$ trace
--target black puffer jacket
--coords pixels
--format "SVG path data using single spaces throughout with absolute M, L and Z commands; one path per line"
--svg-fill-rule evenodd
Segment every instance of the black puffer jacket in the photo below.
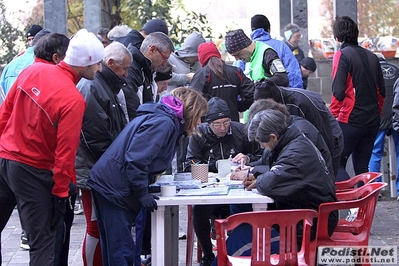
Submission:
M 388 129 L 392 128 L 393 117 L 393 113 L 392 109 L 393 105 L 393 87 L 396 81 L 399 77 L 399 67 L 393 64 L 386 61 L 380 61 L 381 66 L 385 84 L 385 96 L 384 103 L 380 119 L 380 125 L 379 129 L 381 130 Z
M 144 38 L 139 32 L 135 30 L 131 30 L 127 36 L 121 37 L 115 40 L 125 45 L 131 53 L 133 57 L 133 61 L 128 71 L 128 76 L 129 77 L 125 78 L 127 85 L 123 90 L 124 97 L 125 103 L 123 103 L 126 107 L 129 120 L 130 121 L 137 116 L 137 109 L 140 104 L 140 99 L 137 94 L 137 93 L 142 86 L 143 92 L 143 103 L 153 101 L 152 94 L 152 78 L 151 61 L 144 56 L 139 50 L 144 39 Z
M 334 169 L 334 176 L 337 174 L 340 158 L 343 148 L 343 133 L 337 121 L 332 115 L 319 94 L 315 92 L 301 89 L 278 87 L 272 82 L 265 80 L 255 84 L 255 100 L 263 98 L 271 98 L 278 102 L 286 105 L 290 114 L 299 116 L 305 118 L 315 126 L 322 135 L 331 153 Z
M 116 41 L 122 43 L 125 47 L 129 47 L 127 46 L 132 45 L 139 49 L 140 49 L 141 45 L 144 40 L 143 34 L 142 36 L 139 31 L 135 30 L 131 30 L 126 36 L 120 37 L 115 40 Z
M 127 48 L 131 53 L 133 57 L 133 61 L 131 65 L 128 70 L 128 77 L 125 78 L 127 85 L 123 90 L 124 95 L 126 102 L 126 106 L 129 118 L 129 122 L 130 121 L 137 116 L 137 109 L 140 104 L 140 100 L 137 94 L 138 90 L 142 87 L 143 103 L 153 101 L 152 88 L 152 79 L 151 61 L 144 56 L 139 50 L 136 46 L 130 45 Z
M 86 101 L 86 110 L 84 114 L 79 146 L 76 157 L 75 164 L 77 179 L 78 188 L 87 188 L 86 183 L 90 171 L 93 166 L 126 125 L 126 119 L 116 95 L 119 93 L 120 89 L 126 85 L 125 81 L 119 77 L 107 67 L 103 63 L 102 68 L 102 72 L 97 73 L 94 80 L 81 79 L 77 86 Z
M 256 187 L 260 194 L 274 198 L 277 209 L 312 209 L 317 211 L 320 204 L 327 202 L 331 202 L 336 201 L 335 186 L 333 179 L 329 172 L 325 163 L 317 149 L 308 138 L 303 135 L 296 126 L 290 126 L 284 135 L 280 137 L 276 146 L 271 152 L 269 159 L 270 170 L 257 177 Z M 329 223 L 329 230 L 332 232 L 337 223 L 337 213 L 333 212 L 330 216 Z M 312 231 L 314 237 L 316 225 L 312 225 Z
M 231 156 L 233 159 L 238 153 L 242 153 L 250 157 L 250 161 L 256 161 L 261 157 L 262 151 L 256 142 L 249 142 L 247 137 L 244 133 L 244 125 L 238 122 L 231 121 L 230 130 L 224 137 L 217 137 L 210 128 L 208 123 L 202 123 L 198 128 L 199 133 L 191 136 L 189 140 L 185 166 L 185 171 L 190 171 L 191 167 L 191 161 L 203 163 L 209 163 L 209 172 L 217 172 L 216 161 L 220 159 L 227 159 Z
M 307 120 L 301 117 L 297 116 L 291 115 L 291 124 L 296 126 L 299 130 L 302 133 L 313 143 L 322 155 L 328 169 L 331 174 L 331 177 L 334 177 L 333 181 L 335 182 L 335 178 L 333 175 L 334 172 L 332 162 L 331 154 L 326 143 L 325 143 L 324 139 L 319 131 Z M 251 166 L 255 166 L 252 172 L 256 177 L 261 174 L 269 170 L 269 158 L 270 154 L 271 154 L 269 150 L 265 149 L 261 159 L 256 162 L 250 163 Z

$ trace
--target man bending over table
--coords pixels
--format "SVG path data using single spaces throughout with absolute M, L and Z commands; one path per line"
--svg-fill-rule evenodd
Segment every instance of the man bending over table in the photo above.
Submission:
M 230 111 L 226 102 L 222 98 L 214 97 L 209 100 L 208 105 L 208 113 L 205 118 L 205 122 L 198 126 L 198 134 L 192 135 L 189 140 L 188 150 L 186 160 L 185 170 L 189 171 L 191 167 L 190 164 L 193 161 L 197 163 L 208 163 L 210 172 L 217 172 L 216 164 L 216 160 L 232 158 L 232 162 L 242 162 L 245 164 L 259 159 L 262 152 L 258 144 L 253 141 L 248 141 L 246 134 L 244 132 L 244 125 L 238 122 L 231 121 L 230 115 Z M 210 234 L 211 226 L 209 220 L 210 216 L 226 218 L 229 214 L 229 204 L 224 205 L 201 205 L 193 206 L 193 226 L 204 255 L 200 262 L 200 266 L 210 266 L 215 257 L 212 251 L 212 244 L 210 238 Z

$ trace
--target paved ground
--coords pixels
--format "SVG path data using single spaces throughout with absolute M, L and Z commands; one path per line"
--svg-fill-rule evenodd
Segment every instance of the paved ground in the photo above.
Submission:
M 376 246 L 391 245 L 399 245 L 399 202 L 390 198 L 383 196 L 378 203 L 371 232 L 370 245 Z M 18 217 L 18 213 L 14 211 L 10 220 L 1 236 L 3 263 L 4 266 L 17 266 L 28 265 L 29 259 L 29 252 L 19 248 L 20 236 L 21 229 Z M 69 261 L 69 265 L 76 266 L 83 266 L 81 255 L 81 246 L 85 228 L 84 215 L 76 215 L 74 224 L 72 229 Z M 185 265 L 185 250 L 186 240 L 179 240 L 179 256 L 180 266 Z M 181 208 L 180 217 L 180 225 L 185 230 L 187 223 L 187 213 L 186 208 Z M 388 192 L 384 192 L 383 195 L 388 195 Z M 193 263 L 194 266 L 199 264 Z M 196 256 L 196 251 L 193 252 Z
M 21 228 L 18 216 L 18 212 L 14 211 L 9 221 L 1 235 L 2 254 L 3 260 L 3 266 L 20 266 L 29 264 L 29 252 L 19 248 Z M 82 251 L 82 242 L 85 230 L 85 220 L 84 215 L 75 215 L 74 223 L 72 228 L 69 258 L 69 265 L 74 266 L 83 266 L 83 262 L 81 257 Z M 179 256 L 180 266 L 185 265 L 186 240 L 179 240 Z M 183 206 L 180 210 L 180 225 L 185 232 L 187 225 L 187 208 Z M 195 261 L 192 266 L 198 266 L 199 264 Z M 193 251 L 194 255 L 196 259 L 196 250 Z

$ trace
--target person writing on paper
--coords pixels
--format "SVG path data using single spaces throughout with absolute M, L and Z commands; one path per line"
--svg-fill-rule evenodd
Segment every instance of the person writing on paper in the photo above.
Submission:
M 256 114 L 249 124 L 248 129 L 248 139 L 257 141 L 262 147 L 271 151 L 271 154 L 269 162 L 270 170 L 259 176 L 256 181 L 256 187 L 260 194 L 273 198 L 277 209 L 309 209 L 318 210 L 319 205 L 323 203 L 336 201 L 335 186 L 333 179 L 323 158 L 318 150 L 312 142 L 303 134 L 299 130 L 295 125 L 291 125 L 289 116 L 277 110 L 265 110 Z M 250 255 L 251 251 L 252 234 L 251 227 L 247 225 L 243 224 L 232 231 L 227 241 L 227 251 L 229 255 Z M 329 232 L 331 235 L 338 221 L 338 213 L 335 211 L 330 213 L 329 218 Z M 311 228 L 311 239 L 315 238 L 317 223 L 316 221 Z M 300 244 L 301 241 L 301 235 L 297 235 L 297 239 Z M 247 188 L 250 189 L 255 185 L 255 182 Z
M 201 124 L 198 128 L 198 134 L 190 136 L 186 161 L 185 170 L 190 172 L 192 161 L 199 163 L 208 163 L 210 172 L 217 172 L 216 164 L 216 160 L 232 158 L 232 161 L 240 162 L 242 160 L 244 164 L 257 160 L 261 155 L 261 149 L 257 143 L 248 141 L 247 137 L 244 132 L 244 125 L 238 122 L 231 121 L 230 114 L 230 110 L 226 102 L 222 99 L 218 97 L 212 97 L 208 103 L 208 113 L 205 118 L 206 122 Z M 193 227 L 204 254 L 200 264 L 202 266 L 210 265 L 215 257 L 212 251 L 212 244 L 210 238 L 210 234 L 211 226 L 209 222 L 209 217 L 219 217 L 226 218 L 229 214 L 229 205 L 198 205 L 193 207 Z
M 296 126 L 318 149 L 323 157 L 330 172 L 330 173 L 334 173 L 331 154 L 323 137 L 316 127 L 311 124 L 308 120 L 299 116 L 290 114 L 286 105 L 278 103 L 272 99 L 259 99 L 249 109 L 248 121 L 250 121 L 258 112 L 269 109 L 278 110 L 285 114 L 290 116 L 290 123 Z M 236 171 L 232 173 L 231 178 L 237 180 L 244 180 L 247 176 L 247 169 L 249 168 L 254 177 L 247 180 L 245 186 L 248 186 L 251 181 L 256 183 L 256 177 L 261 174 L 269 170 L 269 157 L 271 153 L 268 149 L 264 149 L 262 158 L 257 161 L 251 162 L 243 168 L 241 166 L 237 167 Z M 249 203 L 249 206 L 252 211 L 252 207 Z M 249 122 L 245 126 L 248 127 Z
M 207 101 L 197 92 L 188 88 L 181 87 L 172 90 L 170 95 L 163 96 L 159 103 L 151 102 L 141 105 L 138 109 L 138 116 L 126 126 L 94 165 L 90 172 L 87 184 L 91 189 L 99 228 L 102 251 L 103 265 L 133 265 L 135 258 L 135 244 L 131 234 L 132 226 L 141 208 L 145 208 L 149 211 L 157 210 L 157 197 L 148 192 L 149 183 L 151 176 L 164 172 L 171 162 L 180 137 L 186 134 L 191 135 L 200 123 L 200 119 L 207 112 Z

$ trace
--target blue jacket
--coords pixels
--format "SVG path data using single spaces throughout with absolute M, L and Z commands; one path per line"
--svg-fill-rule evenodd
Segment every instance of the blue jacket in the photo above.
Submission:
M 171 163 L 179 137 L 184 134 L 184 125 L 181 120 L 171 108 L 162 103 L 147 103 L 142 105 L 138 109 L 138 116 L 127 125 L 118 136 L 93 167 L 89 175 L 89 179 L 86 184 L 116 205 L 132 212 L 138 212 L 142 206 L 139 199 L 148 193 L 148 186 L 152 175 L 162 173 Z
M 254 30 L 251 34 L 251 39 L 255 41 L 260 41 L 265 43 L 272 47 L 276 52 L 279 57 L 282 61 L 284 66 L 286 69 L 289 80 L 289 87 L 298 88 L 303 88 L 302 74 L 300 68 L 298 61 L 293 54 L 289 47 L 283 42 L 279 40 L 271 38 L 270 33 L 261 28 Z
M 6 65 L 2 73 L 0 80 L 0 84 L 3 90 L 5 95 L 7 95 L 11 87 L 17 78 L 18 76 L 23 70 L 34 62 L 34 48 L 35 47 L 31 46 L 27 48 L 27 49 L 23 54 L 19 56 L 14 58 L 8 65 Z

